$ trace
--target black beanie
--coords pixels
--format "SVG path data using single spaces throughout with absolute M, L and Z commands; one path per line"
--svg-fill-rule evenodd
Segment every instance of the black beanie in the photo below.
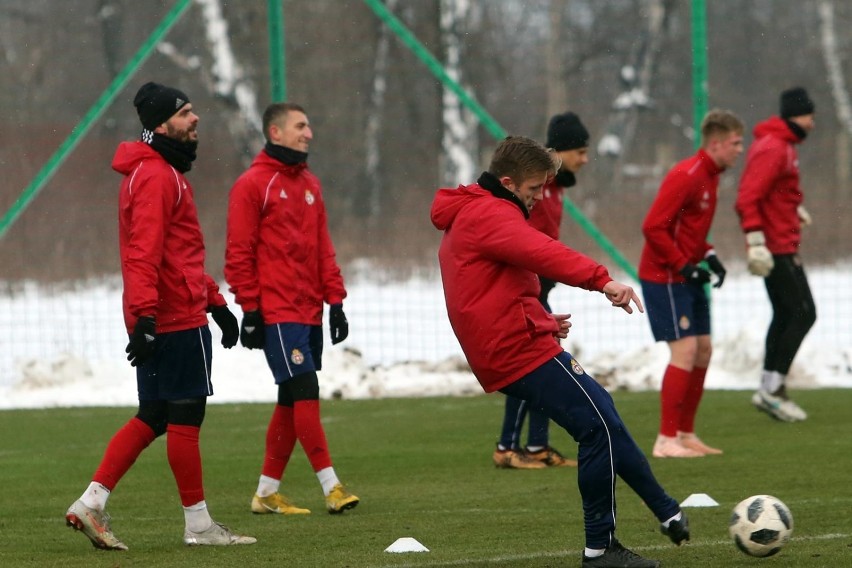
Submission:
M 589 134 L 577 115 L 571 111 L 551 117 L 547 130 L 547 141 L 546 146 L 558 151 L 570 150 L 587 147 L 589 143 Z
M 147 129 L 153 131 L 156 127 L 165 122 L 190 101 L 187 96 L 180 90 L 149 81 L 139 89 L 133 101 L 142 125 Z
M 801 87 L 795 87 L 782 92 L 780 98 L 780 117 L 787 118 L 811 114 L 815 112 L 815 104 L 809 97 L 807 91 Z

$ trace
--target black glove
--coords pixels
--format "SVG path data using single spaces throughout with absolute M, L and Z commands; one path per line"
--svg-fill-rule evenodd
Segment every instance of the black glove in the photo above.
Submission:
M 239 326 L 236 318 L 225 304 L 220 306 L 208 306 L 208 310 L 212 317 L 222 332 L 222 338 L 221 342 L 222 346 L 228 349 L 232 348 L 237 342 L 239 338 L 240 332 Z
M 138 318 L 125 351 L 128 354 L 127 359 L 134 368 L 145 363 L 154 353 L 156 341 L 156 328 L 155 319 L 150 316 L 143 316 Z
M 258 310 L 244 313 L 240 333 L 240 341 L 243 346 L 249 349 L 263 349 L 265 344 L 265 325 L 261 314 Z
M 341 342 L 347 338 L 349 331 L 348 321 L 342 309 L 342 304 L 335 304 L 330 306 L 329 318 L 331 338 L 333 345 Z
M 726 272 L 724 267 L 715 254 L 712 254 L 705 259 L 710 269 L 718 278 L 717 282 L 712 286 L 715 288 L 720 288 L 725 280 Z
M 686 280 L 690 284 L 700 286 L 704 285 L 710 281 L 710 273 L 705 269 L 691 263 L 687 263 L 679 272 Z

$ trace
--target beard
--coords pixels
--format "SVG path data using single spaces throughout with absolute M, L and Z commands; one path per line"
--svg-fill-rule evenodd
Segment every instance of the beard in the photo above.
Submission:
M 171 139 L 186 145 L 191 151 L 196 151 L 198 143 L 197 132 L 195 128 L 189 129 L 184 129 L 176 128 L 166 122 L 166 136 Z

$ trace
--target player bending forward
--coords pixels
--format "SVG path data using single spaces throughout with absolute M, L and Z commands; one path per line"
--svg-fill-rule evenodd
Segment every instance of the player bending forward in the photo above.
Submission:
M 496 149 L 490 166 L 473 185 L 438 190 L 431 209 L 431 221 L 444 234 L 438 255 L 449 319 L 474 374 L 486 392 L 498 391 L 528 401 L 530 407 L 542 410 L 578 442 L 578 481 L 583 503 L 586 545 L 582 560 L 583 568 L 655 568 L 660 562 L 641 557 L 621 545 L 615 538 L 615 476 L 620 476 L 648 506 L 661 523 L 661 531 L 677 545 L 689 539 L 688 521 L 677 502 L 665 492 L 653 475 L 648 462 L 623 423 L 608 392 L 584 371 L 576 359 L 562 349 L 557 338 L 566 338 L 570 325 L 567 314 L 549 314 L 539 301 L 539 275 L 573 286 L 604 293 L 611 304 L 632 313 L 631 301 L 642 312 L 642 304 L 632 287 L 613 281 L 605 267 L 540 232 L 526 223 L 531 207 L 542 198 L 542 188 L 556 168 L 550 153 L 538 143 L 525 137 L 507 137 Z

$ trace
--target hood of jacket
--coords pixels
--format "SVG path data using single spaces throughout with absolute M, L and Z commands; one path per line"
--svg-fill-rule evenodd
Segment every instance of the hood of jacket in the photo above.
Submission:
M 484 171 L 475 184 L 464 186 L 460 186 L 456 189 L 441 189 L 436 193 L 431 210 L 431 219 L 434 226 L 439 230 L 443 231 L 449 228 L 460 211 L 468 204 L 483 198 L 494 198 L 503 199 L 516 205 L 528 220 L 529 212 L 517 196 L 499 183 L 496 177 Z
M 165 161 L 161 155 L 149 145 L 141 141 L 135 141 L 131 142 L 123 142 L 119 144 L 114 155 L 111 166 L 117 172 L 123 175 L 129 175 L 141 161 L 156 158 Z
M 786 121 L 778 116 L 773 116 L 759 123 L 754 127 L 753 132 L 754 138 L 757 139 L 767 136 L 774 136 L 788 142 L 798 144 L 803 140 L 791 130 Z

